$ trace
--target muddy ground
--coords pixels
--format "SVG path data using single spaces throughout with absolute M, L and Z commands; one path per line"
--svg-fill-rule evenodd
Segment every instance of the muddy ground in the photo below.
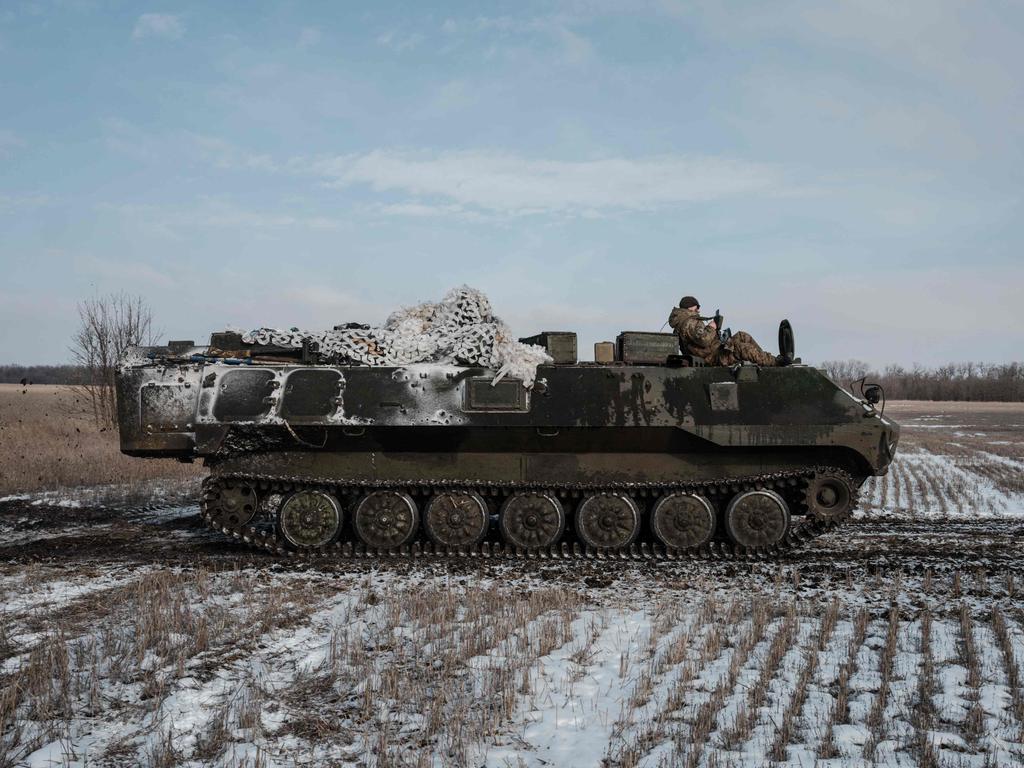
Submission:
M 799 549 L 767 561 L 722 560 L 614 562 L 585 560 L 522 560 L 449 557 L 435 563 L 426 558 L 396 558 L 373 562 L 357 558 L 294 561 L 257 551 L 206 528 L 196 504 L 151 505 L 141 508 L 117 504 L 71 508 L 32 501 L 0 501 L 0 570 L 10 572 L 25 564 L 82 569 L 122 568 L 159 566 L 212 569 L 253 568 L 360 574 L 379 568 L 400 572 L 422 567 L 456 576 L 501 571 L 512 565 L 519 571 L 573 584 L 595 572 L 609 578 L 641 571 L 649 580 L 673 580 L 696 573 L 732 578 L 797 569 L 804 575 L 850 573 L 858 577 L 892 570 L 913 573 L 984 569 L 988 572 L 1024 569 L 1024 518 L 992 518 L 977 520 L 909 519 L 882 512 L 861 512 L 837 532 L 818 538 Z
M 203 527 L 190 487 L 150 489 L 144 503 L 124 501 L 125 494 L 69 491 L 24 494 L 0 500 L 0 765 L 379 766 L 391 765 L 584 766 L 1003 766 L 1024 765 L 1024 407 L 903 404 L 896 409 L 905 426 L 900 456 L 889 476 L 865 486 L 860 510 L 843 528 L 771 561 L 623 561 L 478 558 L 291 561 L 251 550 Z

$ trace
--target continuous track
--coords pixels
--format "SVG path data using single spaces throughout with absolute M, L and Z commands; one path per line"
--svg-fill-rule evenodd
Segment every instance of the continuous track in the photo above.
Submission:
M 208 526 L 260 550 L 291 558 L 430 558 L 459 557 L 565 559 L 668 560 L 725 559 L 752 560 L 769 559 L 796 548 L 846 522 L 856 505 L 859 483 L 841 468 L 823 466 L 751 476 L 686 483 L 528 484 L 470 481 L 347 481 L 335 479 L 272 475 L 213 474 L 203 482 L 202 517 Z M 715 540 L 698 547 L 677 550 L 649 540 L 618 549 L 593 549 L 571 539 L 571 533 L 566 533 L 561 541 L 549 547 L 525 549 L 490 540 L 468 547 L 443 547 L 422 539 L 395 549 L 372 549 L 357 541 L 334 541 L 322 547 L 295 549 L 281 535 L 275 520 L 276 511 L 265 509 L 264 499 L 286 496 L 298 490 L 320 490 L 340 500 L 347 511 L 363 493 L 375 490 L 400 491 L 422 499 L 442 491 L 473 491 L 486 498 L 500 500 L 519 492 L 547 492 L 568 499 L 604 492 L 626 493 L 644 508 L 664 494 L 678 492 L 706 496 L 716 507 L 745 490 L 772 490 L 784 498 L 793 516 L 788 531 L 779 542 L 769 547 L 744 547 L 730 541 Z M 235 526 L 223 524 L 214 506 L 224 484 L 247 483 L 260 495 L 260 513 L 253 522 Z M 851 491 L 848 505 L 827 515 L 818 515 L 807 504 L 807 493 L 816 479 L 827 476 L 843 478 Z

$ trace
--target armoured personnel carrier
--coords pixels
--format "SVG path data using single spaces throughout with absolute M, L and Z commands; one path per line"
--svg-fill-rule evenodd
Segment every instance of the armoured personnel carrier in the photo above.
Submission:
M 680 355 L 672 334 L 623 333 L 604 363 L 576 361 L 575 334 L 548 333 L 526 340 L 546 346 L 552 360 L 536 368 L 535 382 L 496 373 L 486 366 L 437 363 L 370 365 L 325 361 L 314 343 L 299 348 L 225 332 L 214 334 L 206 347 L 184 342 L 138 349 L 120 368 L 117 387 L 122 452 L 133 456 L 202 459 L 211 471 L 203 486 L 202 513 L 209 526 L 257 547 L 283 554 L 364 556 L 454 553 L 499 556 L 730 557 L 773 556 L 835 526 L 850 515 L 865 478 L 887 472 L 900 430 L 877 406 L 879 391 L 870 388 L 857 398 L 811 366 L 710 368 Z

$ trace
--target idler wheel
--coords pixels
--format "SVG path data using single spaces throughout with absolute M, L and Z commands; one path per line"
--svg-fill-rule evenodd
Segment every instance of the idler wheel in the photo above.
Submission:
M 360 540 L 370 547 L 378 549 L 393 549 L 407 544 L 414 538 L 418 525 L 418 510 L 415 503 L 408 494 L 396 491 L 374 491 L 363 497 L 357 505 L 354 515 L 354 521 L 356 532 Z
M 587 497 L 581 504 L 576 513 L 576 533 L 587 546 L 595 548 L 618 548 L 625 547 L 632 543 L 639 534 L 640 524 L 640 513 L 637 504 L 626 495 L 602 493 Z
M 504 504 L 501 511 L 500 521 L 503 538 L 507 543 L 520 548 L 532 548 L 549 547 L 559 540 L 565 528 L 565 515 L 562 505 L 556 497 L 548 493 L 515 493 Z
M 449 547 L 472 546 L 482 541 L 487 532 L 488 520 L 488 509 L 482 498 L 475 492 L 447 491 L 434 495 L 427 507 L 424 517 L 424 525 L 430 538 L 438 544 Z
M 711 540 L 716 526 L 716 517 L 714 509 L 708 500 L 701 496 L 682 493 L 672 493 L 659 499 L 654 508 L 651 520 L 653 530 L 658 539 L 669 548 L 686 549 L 702 546 Z
M 321 547 L 331 542 L 339 535 L 343 522 L 343 515 L 339 502 L 332 496 L 322 491 L 308 490 L 300 490 L 286 497 L 281 506 L 279 514 L 279 526 L 282 536 L 293 546 L 301 549 Z
M 849 510 L 852 505 L 855 491 L 850 481 L 846 476 L 836 473 L 818 473 L 809 481 L 805 496 L 805 502 L 811 515 L 819 520 L 829 520 L 843 517 Z
M 237 528 L 248 524 L 255 517 L 258 506 L 258 498 L 253 486 L 245 482 L 231 481 L 216 487 L 208 503 L 207 509 L 214 524 L 220 528 Z
M 730 538 L 739 545 L 749 548 L 770 547 L 778 543 L 785 537 L 790 521 L 790 513 L 784 500 L 776 492 L 765 490 L 753 490 L 740 493 L 731 500 L 725 512 L 725 525 Z

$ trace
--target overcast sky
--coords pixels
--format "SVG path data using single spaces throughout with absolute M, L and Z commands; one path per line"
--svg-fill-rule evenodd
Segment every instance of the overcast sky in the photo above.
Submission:
M 777 320 L 787 316 L 796 328 L 797 350 L 807 361 L 854 357 L 878 364 L 1022 359 L 1024 347 L 1024 6 L 1019 2 L 875 1 L 851 3 L 588 2 L 546 3 L 162 3 L 5 0 L 0 15 L 0 363 L 64 362 L 79 299 L 122 289 L 146 297 L 166 337 L 205 339 L 212 329 L 272 325 L 324 328 L 343 321 L 381 322 L 392 308 L 439 296 L 462 282 L 487 291 L 498 313 L 523 336 L 545 329 L 580 331 L 582 353 L 623 329 L 658 329 L 682 294 L 694 293 L 709 312 L 720 306 L 731 328 L 751 331 L 773 350 Z

